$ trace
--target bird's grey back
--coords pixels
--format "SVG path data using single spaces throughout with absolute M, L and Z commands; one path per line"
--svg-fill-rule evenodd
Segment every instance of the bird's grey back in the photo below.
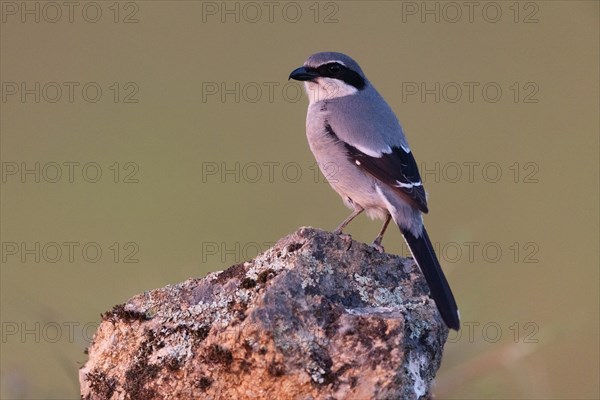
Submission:
M 396 116 L 387 103 L 371 84 L 367 81 L 367 86 L 356 94 L 352 95 L 324 100 L 313 104 L 309 110 L 309 114 L 318 114 L 309 116 L 309 118 L 324 118 L 336 135 L 342 140 L 359 148 L 368 148 L 382 152 L 389 152 L 389 146 L 409 148 L 408 147 L 402 128 Z

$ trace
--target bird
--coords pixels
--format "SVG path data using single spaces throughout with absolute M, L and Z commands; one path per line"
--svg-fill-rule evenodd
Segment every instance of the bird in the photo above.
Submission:
M 383 225 L 372 245 L 378 250 L 383 252 L 382 242 L 384 234 L 391 219 L 398 226 L 416 263 L 424 275 L 432 297 L 443 320 L 449 329 L 460 330 L 460 320 L 458 308 L 453 294 L 439 262 L 423 222 L 422 213 L 428 213 L 427 198 L 415 159 L 396 114 L 367 78 L 358 63 L 348 55 L 336 52 L 320 52 L 309 56 L 302 66 L 293 70 L 288 78 L 304 83 L 309 102 L 306 119 L 306 134 L 310 148 L 323 174 L 330 185 L 341 197 L 346 206 L 354 211 L 338 225 L 334 233 L 342 234 L 345 227 L 363 211 L 370 217 L 383 220 Z

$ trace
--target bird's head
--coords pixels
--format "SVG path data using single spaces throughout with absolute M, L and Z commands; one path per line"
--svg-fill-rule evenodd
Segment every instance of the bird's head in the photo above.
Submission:
M 307 59 L 302 67 L 296 69 L 289 74 L 289 79 L 292 79 L 305 82 L 305 88 L 311 103 L 345 96 L 353 95 L 365 89 L 369 83 L 357 62 L 345 54 L 333 52 L 320 52 L 312 55 Z

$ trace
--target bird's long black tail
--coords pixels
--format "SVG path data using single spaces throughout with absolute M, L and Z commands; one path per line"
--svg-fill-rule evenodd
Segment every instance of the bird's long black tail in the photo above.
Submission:
M 418 266 L 419 266 L 428 284 L 431 294 L 444 321 L 448 327 L 455 330 L 459 330 L 460 324 L 457 306 L 452 292 L 443 272 L 424 226 L 420 237 L 415 237 L 412 232 L 401 228 L 402 233 Z

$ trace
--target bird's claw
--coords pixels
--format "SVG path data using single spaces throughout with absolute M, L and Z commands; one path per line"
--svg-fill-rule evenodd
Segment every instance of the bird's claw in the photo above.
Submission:
M 378 236 L 377 236 L 371 245 L 374 249 L 381 253 L 384 253 L 385 251 L 385 250 L 381 243 L 384 236 L 380 235 Z
M 374 249 L 380 253 L 384 253 L 385 251 L 384 247 L 379 243 L 376 241 L 374 241 L 371 245 Z
M 352 245 L 352 238 L 350 234 L 343 233 L 341 230 L 335 230 L 333 233 L 339 236 L 347 245 L 346 251 L 347 249 L 348 251 L 351 247 Z

